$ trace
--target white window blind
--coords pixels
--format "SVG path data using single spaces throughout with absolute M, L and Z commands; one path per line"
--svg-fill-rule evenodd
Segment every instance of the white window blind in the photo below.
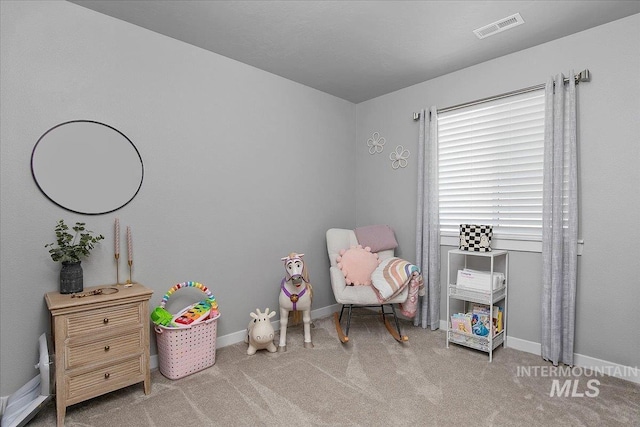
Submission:
M 545 97 L 543 89 L 532 92 L 521 94 L 439 114 L 438 119 L 440 223 L 442 234 L 458 234 L 460 224 L 474 224 L 493 225 L 494 236 L 521 239 L 540 239 L 542 227 L 542 207 Z

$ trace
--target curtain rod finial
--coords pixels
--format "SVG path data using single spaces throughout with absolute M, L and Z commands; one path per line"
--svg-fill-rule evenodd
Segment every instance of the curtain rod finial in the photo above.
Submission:
M 413 115 L 413 120 L 415 121 L 420 119 L 420 114 L 422 113 L 416 112 L 418 113 L 414 112 Z
M 576 75 L 575 78 L 576 82 L 586 82 L 590 81 L 590 72 L 587 68 Z

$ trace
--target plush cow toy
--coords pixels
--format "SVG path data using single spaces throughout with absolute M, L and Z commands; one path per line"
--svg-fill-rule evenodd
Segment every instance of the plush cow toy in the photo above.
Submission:
M 247 330 L 247 336 L 245 340 L 249 345 L 247 352 L 248 355 L 252 355 L 256 353 L 257 350 L 266 349 L 270 352 L 276 352 L 277 348 L 273 342 L 274 336 L 274 329 L 269 319 L 276 315 L 276 311 L 269 312 L 271 311 L 268 307 L 263 314 L 258 308 L 255 313 L 251 311 L 250 315 L 254 320 L 249 323 Z

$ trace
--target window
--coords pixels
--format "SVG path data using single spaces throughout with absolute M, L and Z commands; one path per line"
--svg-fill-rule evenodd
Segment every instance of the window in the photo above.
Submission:
M 493 225 L 495 239 L 541 240 L 543 173 L 545 96 L 542 89 L 438 114 L 440 224 L 442 236 L 458 236 L 459 225 L 464 223 Z

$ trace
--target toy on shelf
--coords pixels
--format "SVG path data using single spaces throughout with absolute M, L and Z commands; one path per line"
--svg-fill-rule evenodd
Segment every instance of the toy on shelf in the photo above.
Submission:
M 281 281 L 279 298 L 280 316 L 280 330 L 279 351 L 286 351 L 286 336 L 289 312 L 294 311 L 294 322 L 301 310 L 304 326 L 304 348 L 313 348 L 311 337 L 311 319 L 312 287 L 309 281 L 308 273 L 304 262 L 302 258 L 305 254 L 298 254 L 294 252 L 285 257 L 281 258 L 284 263 L 286 273 L 285 277 Z
M 247 335 L 244 341 L 249 344 L 246 354 L 251 355 L 255 354 L 257 350 L 264 349 L 270 352 L 276 352 L 276 347 L 273 341 L 274 337 L 274 328 L 269 319 L 276 315 L 276 311 L 270 311 L 267 307 L 263 314 L 258 308 L 255 312 L 251 312 L 250 315 L 253 319 L 249 324 L 247 328 Z

